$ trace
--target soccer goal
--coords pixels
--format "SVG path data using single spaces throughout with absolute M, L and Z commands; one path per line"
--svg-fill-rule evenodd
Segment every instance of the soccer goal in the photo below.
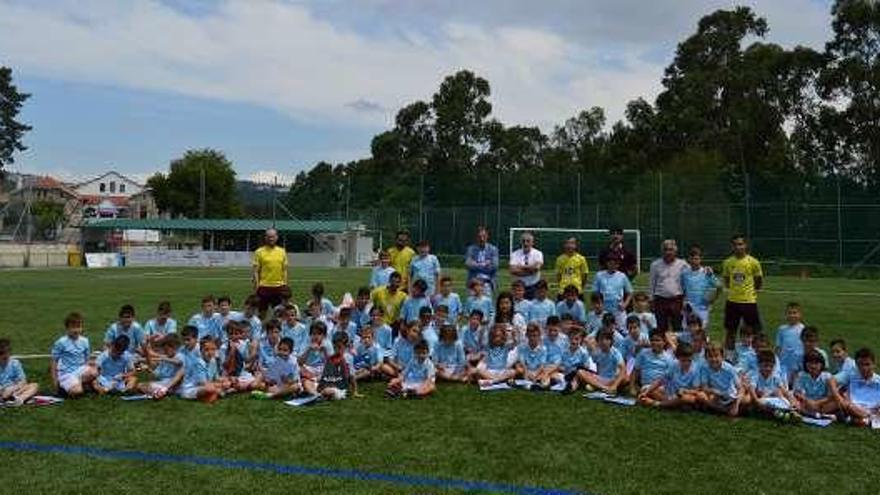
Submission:
M 509 248 L 508 255 L 520 247 L 519 237 L 524 232 L 531 232 L 535 237 L 535 247 L 543 253 L 545 269 L 552 269 L 557 256 L 562 253 L 563 242 L 570 237 L 578 239 L 578 251 L 587 258 L 591 272 L 598 270 L 598 252 L 608 245 L 608 229 L 580 229 L 545 227 L 511 227 L 509 231 Z M 635 255 L 637 266 L 641 267 L 641 234 L 639 229 L 624 229 L 624 246 Z

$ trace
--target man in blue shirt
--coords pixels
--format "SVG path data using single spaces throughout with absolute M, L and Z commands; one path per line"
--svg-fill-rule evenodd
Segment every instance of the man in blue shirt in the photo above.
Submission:
M 478 279 L 484 283 L 484 293 L 491 298 L 491 295 L 496 287 L 496 276 L 499 264 L 499 253 L 497 247 L 488 242 L 489 236 L 489 230 L 484 226 L 477 227 L 477 235 L 475 243 L 467 247 L 465 258 L 465 264 L 468 270 L 467 280 Z

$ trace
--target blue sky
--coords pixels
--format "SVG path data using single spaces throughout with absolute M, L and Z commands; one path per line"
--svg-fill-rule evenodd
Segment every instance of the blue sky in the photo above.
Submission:
M 701 15 L 735 3 L 721 0 L 556 0 L 539 3 L 531 0 L 423 0 L 216 1 L 196 0 L 0 0 L 0 64 L 12 67 L 19 88 L 33 94 L 21 117 L 35 129 L 25 137 L 30 150 L 18 156 L 13 170 L 51 174 L 70 179 L 92 176 L 111 168 L 140 177 L 166 169 L 169 162 L 189 148 L 212 147 L 223 150 L 234 163 L 240 177 L 289 177 L 321 160 L 337 162 L 369 155 L 370 137 L 391 125 L 396 109 L 412 100 L 430 98 L 443 76 L 468 67 L 491 81 L 496 116 L 506 123 L 536 125 L 547 131 L 579 110 L 596 105 L 604 107 L 611 121 L 620 118 L 626 102 L 640 96 L 650 99 L 659 91 L 659 81 L 677 43 L 692 32 Z M 820 48 L 830 35 L 829 0 L 755 0 L 744 2 L 769 19 L 771 40 L 786 45 L 803 44 Z

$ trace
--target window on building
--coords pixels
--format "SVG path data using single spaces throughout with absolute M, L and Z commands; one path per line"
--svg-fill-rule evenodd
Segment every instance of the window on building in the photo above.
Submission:
M 106 192 L 106 184 L 104 183 L 100 183 L 99 188 L 100 192 L 102 193 Z
M 122 182 L 119 186 L 119 192 L 121 193 L 125 193 L 125 184 L 123 183 Z
M 110 184 L 110 191 L 111 193 L 115 193 L 116 191 L 116 183 L 115 181 L 111 181 Z

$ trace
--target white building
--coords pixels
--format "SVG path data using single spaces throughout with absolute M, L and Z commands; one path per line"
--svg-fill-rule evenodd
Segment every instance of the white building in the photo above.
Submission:
M 115 171 L 110 171 L 95 178 L 74 185 L 73 188 L 78 195 L 83 206 L 83 214 L 87 217 L 108 217 L 151 218 L 158 215 L 155 203 L 147 187 Z

